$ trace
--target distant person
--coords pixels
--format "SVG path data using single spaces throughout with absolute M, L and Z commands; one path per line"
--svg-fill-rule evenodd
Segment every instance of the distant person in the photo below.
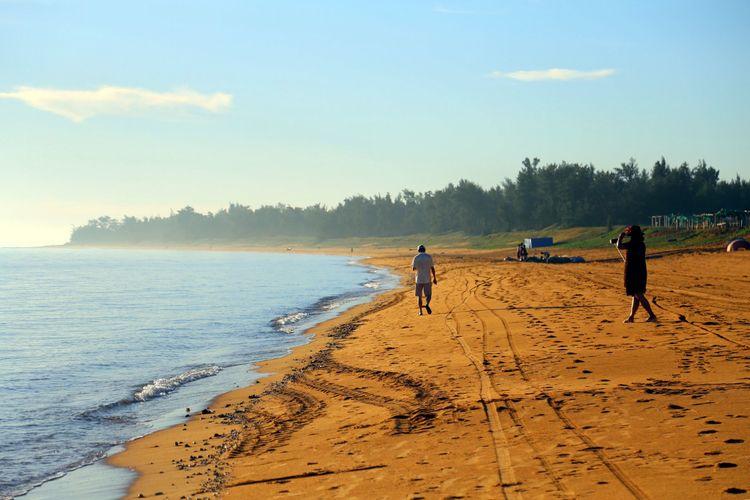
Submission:
M 525 262 L 528 256 L 528 252 L 524 243 L 523 242 L 518 246 L 517 251 L 517 257 L 518 261 Z
M 433 260 L 431 256 L 427 254 L 424 245 L 419 245 L 418 249 L 418 253 L 413 259 L 412 264 L 412 268 L 416 273 L 415 277 L 416 279 L 415 294 L 418 298 L 419 315 L 423 315 L 422 310 L 423 307 L 422 296 L 423 292 L 426 300 L 424 307 L 428 314 L 432 314 L 430 303 L 432 295 L 432 284 L 438 285 Z M 432 281 L 430 275 L 432 273 Z
M 647 322 L 655 322 L 656 318 L 645 295 L 647 281 L 646 252 L 643 233 L 640 226 L 634 225 L 626 228 L 618 237 L 616 243 L 618 249 L 626 250 L 624 276 L 624 282 L 627 296 L 632 296 L 632 303 L 630 315 L 626 318 L 625 323 L 632 323 L 639 306 L 641 304 L 649 315 Z M 630 237 L 628 242 L 623 241 L 625 237 Z

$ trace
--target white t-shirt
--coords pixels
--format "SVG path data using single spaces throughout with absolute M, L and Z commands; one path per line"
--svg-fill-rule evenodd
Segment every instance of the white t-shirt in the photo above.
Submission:
M 416 283 L 421 284 L 431 283 L 430 273 L 430 269 L 434 266 L 432 257 L 426 253 L 419 253 L 413 258 L 412 266 L 416 271 Z

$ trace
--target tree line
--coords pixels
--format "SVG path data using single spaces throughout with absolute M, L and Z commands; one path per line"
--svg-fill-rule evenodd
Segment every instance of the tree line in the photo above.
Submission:
M 407 234 L 460 232 L 476 235 L 515 230 L 538 229 L 551 226 L 601 226 L 615 224 L 648 224 L 651 215 L 678 213 L 688 214 L 717 211 L 722 208 L 750 209 L 750 181 L 737 177 L 728 181 L 719 179 L 719 171 L 702 160 L 692 167 L 686 163 L 672 168 L 663 157 L 649 169 L 641 169 L 633 158 L 611 171 L 595 169 L 594 165 L 562 162 L 540 165 L 539 159 L 525 158 L 515 180 L 507 179 L 494 187 L 484 188 L 465 179 L 435 191 L 417 192 L 405 189 L 397 195 L 351 196 L 332 208 L 319 204 L 302 208 L 281 204 L 254 209 L 238 203 L 213 213 L 198 213 L 189 205 L 166 217 L 124 217 L 120 219 L 103 216 L 73 230 L 70 242 L 74 244 L 145 244 L 205 242 L 250 242 L 267 238 L 317 238 L 399 236 Z

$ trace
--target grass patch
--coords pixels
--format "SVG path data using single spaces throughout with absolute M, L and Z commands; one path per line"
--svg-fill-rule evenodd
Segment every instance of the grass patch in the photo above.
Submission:
M 428 248 L 460 248 L 486 250 L 515 248 L 526 237 L 552 237 L 555 245 L 549 248 L 551 252 L 555 249 L 588 249 L 605 248 L 610 246 L 609 240 L 617 237 L 622 228 L 607 230 L 605 226 L 563 228 L 554 226 L 539 230 L 502 232 L 485 235 L 468 235 L 459 232 L 440 234 L 429 234 L 423 233 L 403 236 L 385 237 L 355 237 L 321 240 L 313 238 L 304 238 L 292 239 L 287 237 L 269 238 L 261 240 L 199 240 L 181 244 L 164 243 L 144 246 L 165 247 L 186 247 L 207 248 L 218 247 L 239 249 L 249 247 L 332 248 L 361 250 L 370 248 L 381 249 L 416 250 L 417 245 L 423 244 Z M 732 232 L 710 231 L 678 231 L 660 228 L 649 228 L 644 228 L 648 248 L 682 247 L 714 245 L 724 245 L 735 238 L 744 237 L 750 240 L 750 232 L 748 228 Z M 137 242 L 131 246 L 140 246 Z
M 606 248 L 610 246 L 609 239 L 617 238 L 622 228 L 607 230 L 605 226 L 562 228 L 553 226 L 540 230 L 503 232 L 479 236 L 467 235 L 462 233 L 432 234 L 419 234 L 395 237 L 348 238 L 319 241 L 312 246 L 327 247 L 383 248 L 394 248 L 411 250 L 421 243 L 428 247 L 440 247 L 482 249 L 499 249 L 514 248 L 525 238 L 535 236 L 551 236 L 555 242 L 553 248 L 586 249 Z M 658 228 L 645 228 L 646 241 L 649 248 L 681 247 L 725 244 L 734 239 L 741 237 L 750 237 L 750 232 L 747 228 L 733 232 L 711 231 L 677 231 Z

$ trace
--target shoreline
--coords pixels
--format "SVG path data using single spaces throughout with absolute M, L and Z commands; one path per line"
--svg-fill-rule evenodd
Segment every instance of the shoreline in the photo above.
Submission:
M 310 339 L 302 344 L 291 348 L 290 352 L 281 356 L 261 361 L 252 365 L 252 370 L 260 375 L 252 384 L 218 394 L 203 408 L 195 410 L 185 423 L 178 423 L 136 438 L 120 445 L 123 449 L 100 460 L 109 466 L 130 471 L 136 475 L 128 487 L 124 498 L 140 497 L 142 488 L 140 482 L 147 474 L 153 475 L 155 462 L 144 464 L 143 457 L 150 455 L 145 449 L 162 447 L 161 443 L 170 442 L 175 434 L 181 436 L 183 431 L 191 435 L 192 428 L 203 425 L 207 415 L 219 413 L 221 409 L 237 403 L 260 397 L 276 384 L 283 383 L 284 379 L 302 367 L 306 361 L 322 351 L 330 340 L 327 334 L 333 330 L 350 328 L 358 319 L 381 307 L 385 297 L 403 292 L 403 274 L 396 273 L 393 269 L 383 266 L 377 266 L 367 262 L 370 258 L 357 255 L 352 255 L 358 259 L 357 264 L 378 269 L 385 269 L 397 280 L 393 289 L 374 290 L 366 302 L 353 305 L 318 323 L 302 331 L 300 335 Z M 239 251 L 254 251 L 246 249 L 228 250 L 224 248 L 215 249 L 203 248 L 152 248 L 156 250 Z M 263 252 L 283 253 L 278 249 L 263 248 L 256 251 Z M 170 478 L 160 470 L 158 474 L 159 481 L 166 481 Z M 340 256 L 330 252 L 313 252 Z M 166 487 L 158 491 L 166 495 Z
M 609 250 L 585 250 L 586 264 L 555 265 L 503 262 L 507 251 L 437 250 L 438 284 L 431 316 L 418 317 L 413 297 L 405 286 L 373 294 L 372 301 L 352 307 L 308 330 L 311 340 L 283 356 L 258 363 L 257 371 L 266 375 L 255 383 L 217 396 L 204 414 L 199 407 L 188 421 L 129 442 L 124 451 L 107 459 L 109 464 L 138 471 L 124 498 L 230 498 L 298 496 L 356 498 L 457 496 L 487 498 L 522 494 L 533 497 L 624 497 L 679 498 L 688 495 L 708 496 L 749 491 L 745 473 L 749 467 L 750 365 L 743 361 L 750 352 L 750 301 L 750 262 L 744 253 L 728 254 L 701 248 L 676 252 L 657 252 L 649 262 L 649 296 L 661 321 L 657 324 L 621 324 L 629 305 L 621 287 L 622 265 Z M 375 252 L 361 263 L 386 268 L 404 282 L 409 254 L 392 249 Z
M 296 312 L 292 310 L 270 320 L 269 323 L 278 335 L 287 336 L 294 328 L 295 347 L 291 347 L 291 351 L 309 344 L 313 337 L 312 331 L 319 325 L 333 320 L 353 307 L 369 304 L 378 296 L 389 291 L 398 284 L 398 277 L 366 262 L 360 256 L 355 256 L 348 260 L 337 256 L 341 266 L 355 266 L 363 270 L 356 272 L 362 275 L 365 281 L 352 281 L 351 287 L 336 295 L 322 295 L 308 304 L 302 304 Z M 262 381 L 269 375 L 262 370 L 262 363 L 290 355 L 290 348 L 281 352 L 273 353 L 272 357 L 257 363 L 247 360 L 236 367 L 248 372 L 248 377 L 236 384 L 226 384 L 216 387 L 216 391 L 207 393 L 208 398 L 194 401 L 182 405 L 178 402 L 174 408 L 178 414 L 170 416 L 167 420 L 161 419 L 155 430 L 130 439 L 104 451 L 100 457 L 59 473 L 31 486 L 21 494 L 28 498 L 34 498 L 38 495 L 47 499 L 58 486 L 64 488 L 69 495 L 76 480 L 70 480 L 71 475 L 88 484 L 92 484 L 95 476 L 106 482 L 108 478 L 107 469 L 112 470 L 113 481 L 118 473 L 110 463 L 111 456 L 120 453 L 117 449 L 127 446 L 129 442 L 147 437 L 152 434 L 171 427 L 180 425 L 187 419 L 181 419 L 180 409 L 188 406 L 198 411 L 189 412 L 194 415 L 204 408 L 216 403 L 216 399 L 240 386 L 253 387 L 259 377 Z M 118 487 L 112 490 L 119 498 L 126 492 Z M 284 322 L 277 322 L 297 315 L 303 316 Z M 124 472 L 131 472 L 130 468 L 115 467 Z M 313 295 L 322 293 L 313 288 L 310 290 Z M 108 493 L 104 487 L 100 493 Z
M 649 261 L 649 298 L 654 300 L 660 323 L 621 323 L 629 307 L 621 284 L 622 263 L 594 259 L 613 255 L 589 250 L 586 264 L 549 265 L 503 262 L 502 253 L 452 252 L 436 259 L 438 278 L 432 315 L 418 316 L 412 294 L 402 286 L 314 328 L 314 339 L 285 357 L 261 363 L 260 370 L 271 374 L 256 384 L 219 396 L 205 415 L 131 443 L 126 451 L 110 459 L 115 465 L 136 466 L 141 474 L 126 497 L 320 498 L 512 497 L 657 498 L 709 497 L 750 491 L 746 473 L 750 465 L 748 418 L 750 414 L 750 333 L 744 325 L 750 324 L 750 262 L 746 255 L 705 252 L 671 254 Z M 368 263 L 402 269 L 410 254 L 394 252 L 371 258 Z
M 348 255 L 358 257 L 367 257 L 369 253 L 383 251 L 394 250 L 390 247 L 360 247 L 360 249 L 366 248 L 367 252 L 351 252 L 350 247 L 308 246 L 291 247 L 283 245 L 237 245 L 215 244 L 167 245 L 102 245 L 62 244 L 31 247 L 3 247 L 7 249 L 22 249 L 27 250 L 31 249 L 46 250 L 84 250 L 88 249 L 107 250 L 171 251 L 240 252 L 274 253 L 285 254 L 289 253 L 318 254 L 336 256 Z

